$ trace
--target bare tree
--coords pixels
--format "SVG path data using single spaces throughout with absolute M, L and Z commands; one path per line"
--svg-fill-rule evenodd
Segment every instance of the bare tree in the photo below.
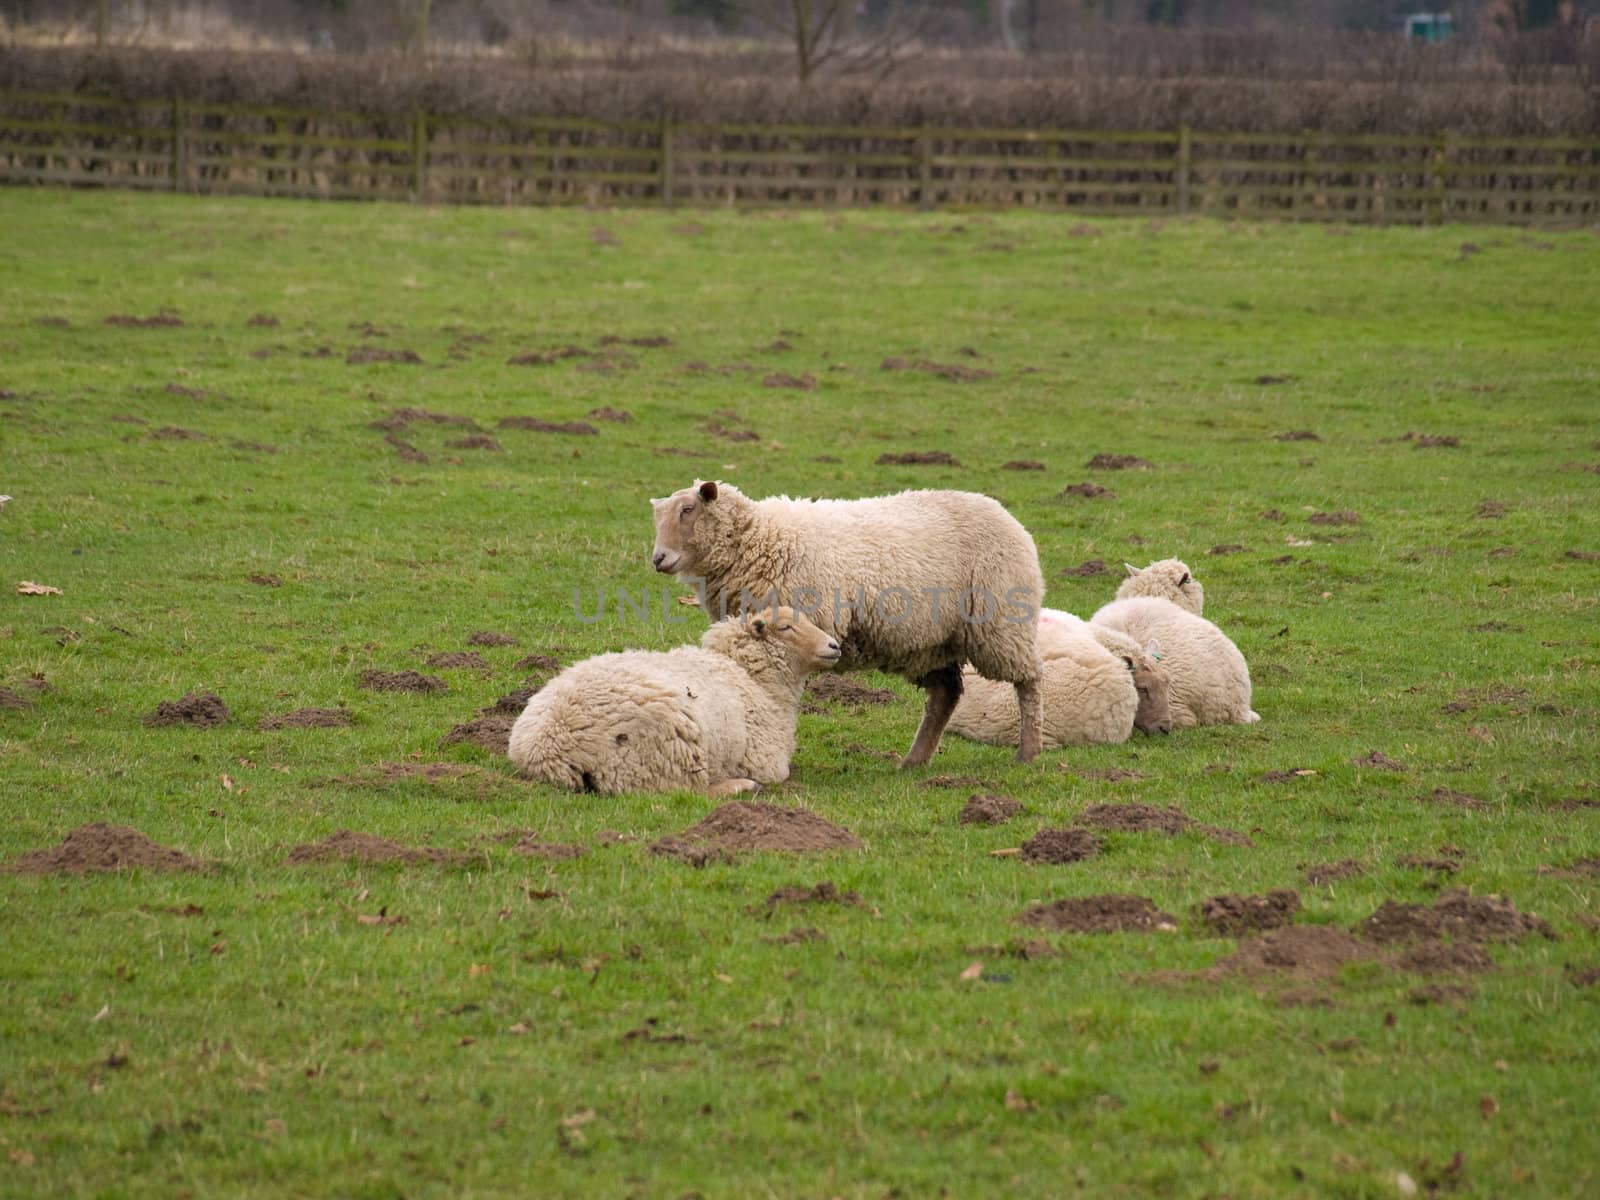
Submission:
M 837 74 L 865 74 L 883 78 L 910 56 L 946 13 L 946 0 L 910 4 L 894 1 L 879 15 L 869 17 L 864 0 L 744 0 L 741 9 L 753 22 L 780 35 L 793 49 L 798 80 L 803 85 L 825 70 Z

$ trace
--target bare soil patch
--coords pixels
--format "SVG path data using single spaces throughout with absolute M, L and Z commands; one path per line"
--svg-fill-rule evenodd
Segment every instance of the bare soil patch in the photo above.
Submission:
M 760 434 L 751 428 L 736 428 L 723 425 L 719 420 L 712 420 L 701 427 L 704 432 L 732 443 L 752 443 L 761 441 Z
M 1458 437 L 1450 435 L 1432 435 L 1414 434 L 1408 432 L 1400 440 L 1414 442 L 1414 448 L 1455 448 L 1460 446 L 1460 441 Z
M 633 415 L 627 411 L 608 406 L 602 406 L 589 411 L 586 416 L 594 420 L 602 420 L 617 423 L 631 423 L 634 419 Z
M 144 317 L 128 314 L 114 314 L 104 318 L 103 323 L 108 326 L 134 328 L 173 328 L 185 326 L 183 320 L 174 314 L 163 312 Z
M 393 433 L 385 434 L 385 442 L 396 451 L 402 460 L 420 464 L 425 464 L 430 461 L 429 456 Z
M 527 655 L 513 664 L 514 669 L 556 671 L 560 670 L 560 664 L 557 658 L 549 654 L 535 652 Z
M 1097 453 L 1086 465 L 1090 469 L 1101 470 L 1154 469 L 1153 463 L 1139 456 L 1122 454 Z
M 786 372 L 774 372 L 763 376 L 762 385 L 768 388 L 814 391 L 817 387 L 817 381 L 814 375 L 808 372 L 797 376 Z
M 1229 543 L 1215 545 L 1207 553 L 1212 556 L 1225 556 L 1248 552 L 1248 547 L 1242 544 Z
M 1571 560 L 1587 562 L 1600 562 L 1600 552 L 1583 551 L 1574 549 L 1569 549 L 1565 554 L 1566 558 Z
M 1590 987 L 1600 984 L 1600 966 L 1578 967 L 1569 963 L 1566 969 L 1567 979 L 1576 987 Z
M 18 693 L 6 687 L 0 687 L 0 709 L 26 709 L 31 707 L 31 701 Z
M 175 441 L 209 441 L 213 440 L 211 436 L 200 431 L 178 426 L 168 425 L 151 430 L 146 436 L 152 440 Z
M 1542 865 L 1537 868 L 1537 873 L 1541 875 L 1568 878 L 1591 878 L 1600 877 L 1600 857 L 1578 858 L 1565 867 L 1557 867 Z
M 1279 523 L 1283 522 L 1287 519 L 1285 515 L 1281 510 L 1273 509 L 1264 510 L 1258 515 L 1260 519 Z
M 1159 807 L 1138 803 L 1091 805 L 1079 818 L 1084 824 L 1102 830 L 1128 832 L 1160 832 L 1171 836 L 1188 831 L 1208 837 L 1223 844 L 1250 847 L 1254 845 L 1250 838 L 1236 830 L 1197 823 L 1176 807 Z
M 974 776 L 966 775 L 936 775 L 921 781 L 920 786 L 928 788 L 947 789 L 978 789 L 984 786 L 983 781 Z
M 1090 482 L 1082 482 L 1065 487 L 1058 495 L 1063 496 L 1075 496 L 1087 499 L 1105 499 L 1112 500 L 1116 499 L 1116 493 L 1110 489 Z
M 1504 517 L 1508 509 L 1506 504 L 1500 501 L 1490 499 L 1486 499 L 1479 502 L 1476 511 L 1476 516 L 1481 519 L 1496 519 Z
M 475 427 L 477 422 L 471 417 L 448 414 L 422 408 L 409 406 L 392 409 L 389 414 L 370 423 L 368 427 L 381 432 L 397 432 L 403 430 L 413 423 Z
M 1001 469 L 1019 471 L 1046 471 L 1046 465 L 1036 460 L 1013 460 L 1002 464 Z
M 370 669 L 362 672 L 358 686 L 368 690 L 395 692 L 428 693 L 447 691 L 449 686 L 442 678 L 422 674 L 412 670 L 393 672 Z
M 1199 915 L 1207 927 L 1220 934 L 1232 936 L 1252 931 L 1272 930 L 1290 925 L 1302 906 L 1298 893 L 1290 889 L 1275 889 L 1263 895 L 1224 894 L 1206 899 L 1198 906 Z
M 376 363 L 396 363 L 414 365 L 420 365 L 423 361 L 415 351 L 406 348 L 394 349 L 371 346 L 362 346 L 350 349 L 345 358 L 346 365 L 360 365 Z
M 347 710 L 338 708 L 306 707 L 281 714 L 263 716 L 258 723 L 258 728 L 265 731 L 289 728 L 329 728 L 350 726 L 352 717 Z
M 176 701 L 161 701 L 154 710 L 144 718 L 144 725 L 155 727 L 178 725 L 187 725 L 199 727 L 213 727 L 225 723 L 229 717 L 229 710 L 220 697 L 213 693 L 205 691 L 190 692 Z
M 1355 926 L 1355 932 L 1373 942 L 1388 943 L 1450 938 L 1454 940 L 1475 942 L 1516 940 L 1535 933 L 1555 941 L 1555 931 L 1539 916 L 1520 912 L 1511 901 L 1497 896 L 1474 896 L 1464 889 L 1458 888 L 1444 893 L 1430 906 L 1386 902 L 1373 914 Z
M 875 465 L 942 465 L 956 467 L 963 465 L 949 453 L 941 450 L 913 452 L 897 454 L 884 453 L 875 461 Z
M 1022 805 L 1015 799 L 1004 795 L 988 794 L 973 794 L 958 814 L 958 822 L 962 824 L 973 824 L 993 826 L 1007 823 L 1022 811 Z
M 425 847 L 412 847 L 372 834 L 343 829 L 318 842 L 295 845 L 285 861 L 293 865 L 311 865 L 346 862 L 369 864 L 400 863 L 409 865 L 424 864 L 452 864 L 464 861 L 467 856 L 461 852 Z
M 1476 988 L 1468 984 L 1454 983 L 1433 983 L 1411 989 L 1407 996 L 1411 1003 L 1421 1006 L 1432 1004 L 1458 1006 L 1474 998 L 1477 994 Z
M 1290 925 L 1242 943 L 1236 950 L 1199 974 L 1206 978 L 1217 979 L 1229 976 L 1285 972 L 1320 978 L 1332 977 L 1347 963 L 1376 958 L 1378 951 L 1340 928 L 1323 925 Z
M 527 857 L 553 861 L 567 861 L 583 857 L 589 852 L 583 845 L 546 842 L 541 840 L 534 830 L 508 830 L 494 837 L 493 842 L 510 845 L 513 852 Z
M 1322 526 L 1335 526 L 1358 525 L 1362 522 L 1359 514 L 1352 510 L 1345 509 L 1328 512 L 1314 512 L 1307 519 L 1310 524 Z
M 502 451 L 503 447 L 499 441 L 493 437 L 486 434 L 475 434 L 447 442 L 448 447 L 456 449 L 472 449 L 496 452 Z
M 524 366 L 546 366 L 565 359 L 593 357 L 594 352 L 579 346 L 569 344 L 546 351 L 529 352 L 513 356 L 507 360 L 507 365 Z
M 436 653 L 426 660 L 426 665 L 432 668 L 455 669 L 488 669 L 489 665 L 482 655 L 474 651 Z
M 1108 569 L 1103 559 L 1086 560 L 1075 567 L 1068 567 L 1063 569 L 1060 574 L 1065 577 L 1077 577 L 1084 578 L 1102 576 L 1108 573 Z
M 1020 857 L 1026 862 L 1038 864 L 1059 865 L 1082 861 L 1099 855 L 1103 848 L 1102 840 L 1088 830 L 1075 827 L 1043 829 L 1022 844 Z
M 611 334 L 601 336 L 598 340 L 598 344 L 603 347 L 619 345 L 625 345 L 638 348 L 661 348 L 673 345 L 672 338 L 665 335 L 647 335 L 631 337 L 627 337 Z
M 1351 760 L 1352 764 L 1357 766 L 1371 769 L 1400 772 L 1404 772 L 1407 768 L 1403 763 L 1384 754 L 1377 750 L 1371 750 L 1365 755 Z
M 1061 899 L 1047 904 L 1030 906 L 1016 918 L 1019 923 L 1032 927 L 1057 931 L 1092 933 L 1127 932 L 1146 932 L 1176 929 L 1176 918 L 1159 910 L 1148 898 L 1127 894 L 1107 894 L 1087 897 Z
M 1404 949 L 1391 963 L 1398 968 L 1422 974 L 1457 974 L 1485 972 L 1494 969 L 1494 962 L 1481 947 L 1474 944 L 1458 942 L 1426 941 Z
M 1493 620 L 1469 627 L 1469 631 L 1477 633 L 1519 633 L 1524 631 L 1525 627 L 1499 620 Z
M 1317 773 L 1310 768 L 1298 767 L 1297 768 L 1270 770 L 1257 777 L 1257 781 L 1263 783 L 1280 783 L 1293 782 L 1299 779 L 1314 777 Z
M 72 326 L 69 319 L 54 315 L 38 316 L 33 320 L 36 326 L 48 328 L 68 328 Z
M 465 640 L 468 645 L 491 647 L 507 646 L 516 645 L 516 639 L 508 635 L 494 631 L 481 630 L 470 633 Z
M 802 710 L 811 713 L 827 712 L 827 705 L 840 704 L 858 712 L 870 705 L 875 706 L 894 703 L 898 697 L 889 689 L 872 687 L 858 683 L 847 676 L 827 673 L 816 674 L 807 682 Z
M 209 865 L 174 848 L 160 845 L 132 827 L 96 821 L 70 831 L 59 845 L 26 852 L 6 865 L 5 871 L 22 874 L 78 874 L 138 868 L 151 870 L 193 872 L 206 870 Z
M 583 436 L 594 436 L 598 434 L 598 429 L 589 423 L 580 421 L 558 422 L 549 422 L 538 418 L 525 416 L 502 417 L 497 423 L 497 428 L 527 430 L 543 433 Z
M 1318 442 L 1322 440 L 1318 434 L 1309 430 L 1291 430 L 1274 435 L 1274 440 L 1282 442 Z
M 769 920 L 779 908 L 820 904 L 826 904 L 844 907 L 864 907 L 864 902 L 855 890 L 841 891 L 832 881 L 823 881 L 809 888 L 798 885 L 789 885 L 772 892 L 761 904 L 748 906 L 745 910 L 747 914 Z
M 994 378 L 994 372 L 983 369 L 954 364 L 941 363 L 925 359 L 912 361 L 902 357 L 892 356 L 881 360 L 880 369 L 886 371 L 916 371 L 954 382 L 973 382 Z
M 492 708 L 481 711 L 478 717 L 452 727 L 441 740 L 440 745 L 444 746 L 460 742 L 468 742 L 501 756 L 508 754 L 510 733 L 521 710 L 516 713 L 499 712 Z
M 651 844 L 650 852 L 658 856 L 679 858 L 696 866 L 743 851 L 818 852 L 843 849 L 856 850 L 864 847 L 855 835 L 809 810 L 747 801 L 732 801 L 714 810 L 702 820 L 677 835 L 669 835 Z
M 1110 768 L 1079 769 L 1074 772 L 1082 779 L 1109 783 L 1136 782 L 1145 780 L 1149 776 L 1137 770 L 1117 767 Z M 1063 770 L 1074 770 L 1065 764 L 1061 764 Z
M 275 316 L 263 313 L 258 313 L 251 316 L 246 323 L 247 327 L 256 328 L 277 328 L 280 324 L 279 319 Z

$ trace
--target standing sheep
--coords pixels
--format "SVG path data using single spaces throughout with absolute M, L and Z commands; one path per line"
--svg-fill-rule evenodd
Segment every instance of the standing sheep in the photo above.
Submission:
M 1252 689 L 1247 663 L 1235 645 L 1215 624 L 1165 599 L 1147 596 L 1116 600 L 1095 612 L 1090 625 L 1132 638 L 1137 643 L 1159 642 L 1162 665 L 1169 675 L 1171 715 L 1173 729 L 1199 725 L 1251 723 L 1261 719 L 1251 708 Z
M 835 666 L 840 657 L 839 643 L 798 612 L 780 607 L 712 624 L 697 646 L 681 646 L 669 652 L 631 651 L 601 655 L 573 665 L 532 697 L 510 732 L 508 756 L 525 774 L 569 790 L 606 793 L 689 789 L 724 795 L 787 779 L 801 697 L 807 675 Z
M 1164 559 L 1153 563 L 1141 570 L 1125 562 L 1128 577 L 1123 580 L 1116 593 L 1117 600 L 1146 596 L 1164 598 L 1198 617 L 1203 613 L 1204 591 L 1198 580 L 1193 577 L 1187 565 L 1178 559 Z
M 725 613 L 781 599 L 808 615 L 841 643 L 844 668 L 877 668 L 902 675 L 927 691 L 924 715 L 902 767 L 920 766 L 931 758 L 961 694 L 963 663 L 970 662 L 982 677 L 1013 684 L 1020 709 L 1018 759 L 1029 762 L 1040 748 L 1042 722 L 1035 620 L 1044 588 L 1035 545 L 1028 532 L 993 499 L 973 493 L 929 489 L 864 500 L 750 499 L 734 487 L 704 480 L 653 502 L 656 534 L 652 560 L 658 571 L 701 579 L 706 610 Z
M 1042 662 L 1043 740 L 1044 748 L 1125 742 L 1135 728 L 1147 733 L 1166 733 L 1171 729 L 1167 673 L 1156 660 L 1160 648 L 1153 643 L 1142 650 L 1127 639 L 1128 651 L 1113 653 L 1098 642 L 1089 625 L 1069 613 L 1044 608 L 1040 613 L 1038 643 Z M 948 726 L 950 732 L 987 744 L 1010 744 L 1017 736 L 1019 710 L 1010 689 L 981 678 L 968 669 L 963 676 L 964 692 Z

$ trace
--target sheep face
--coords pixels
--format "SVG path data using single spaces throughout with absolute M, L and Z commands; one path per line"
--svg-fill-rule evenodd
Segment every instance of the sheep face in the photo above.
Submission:
M 785 606 L 762 610 L 743 617 L 745 628 L 753 638 L 786 657 L 797 674 L 803 675 L 830 669 L 839 662 L 842 652 L 839 643 L 800 612 Z
M 1153 597 L 1166 599 L 1197 616 L 1203 614 L 1204 598 L 1203 587 L 1181 560 L 1165 559 L 1153 563 L 1142 570 L 1125 563 L 1128 576 L 1117 590 L 1116 598 Z
M 682 489 L 665 498 L 652 500 L 656 533 L 652 556 L 653 565 L 658 572 L 676 575 L 693 573 L 700 560 L 702 541 L 697 541 L 696 532 L 709 507 L 719 498 L 719 487 L 715 481 L 700 481 L 692 487 Z
M 1156 658 L 1159 648 L 1152 642 L 1142 654 L 1121 656 L 1132 675 L 1138 698 L 1138 705 L 1134 720 L 1134 727 L 1147 734 L 1168 734 L 1171 728 L 1170 694 L 1168 673 Z

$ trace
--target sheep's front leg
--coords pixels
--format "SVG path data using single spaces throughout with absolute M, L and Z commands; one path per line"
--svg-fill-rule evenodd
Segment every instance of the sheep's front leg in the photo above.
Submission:
M 937 749 L 943 732 L 960 699 L 963 689 L 960 663 L 934 670 L 915 682 L 926 690 L 927 694 L 924 714 L 912 746 L 899 765 L 903 768 L 921 766 L 929 761 Z
M 1040 682 L 1037 678 L 1029 681 L 1014 684 L 1019 707 L 1020 720 L 1018 760 L 1025 763 L 1031 761 L 1042 748 L 1042 699 Z

